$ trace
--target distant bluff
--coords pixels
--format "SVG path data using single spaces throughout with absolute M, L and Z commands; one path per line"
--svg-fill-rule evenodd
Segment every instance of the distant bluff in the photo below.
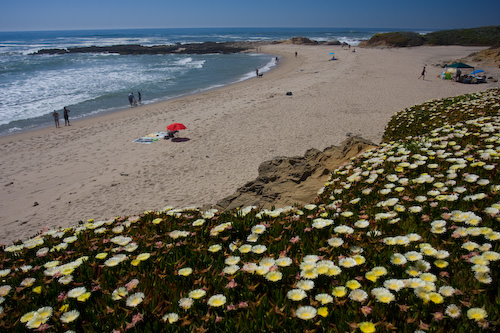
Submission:
M 361 43 L 360 46 L 371 47 L 406 47 L 426 45 L 451 45 L 474 46 L 483 46 L 500 47 L 500 26 L 483 27 L 466 29 L 445 30 L 433 32 L 426 34 L 419 34 L 415 32 L 394 32 L 374 34 L 370 39 Z

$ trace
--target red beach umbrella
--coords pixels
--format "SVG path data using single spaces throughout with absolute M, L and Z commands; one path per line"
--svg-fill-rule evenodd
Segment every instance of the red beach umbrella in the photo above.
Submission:
M 186 129 L 186 126 L 184 124 L 180 123 L 172 123 L 165 128 L 170 131 L 176 131 Z

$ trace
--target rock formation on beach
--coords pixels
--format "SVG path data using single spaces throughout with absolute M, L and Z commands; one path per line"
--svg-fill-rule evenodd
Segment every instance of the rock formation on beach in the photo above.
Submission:
M 317 149 L 309 149 L 304 156 L 290 157 L 277 157 L 271 160 L 261 163 L 258 169 L 258 177 L 240 188 L 233 194 L 219 201 L 215 207 L 221 209 L 231 209 L 243 206 L 253 205 L 265 208 L 278 207 L 296 204 L 307 204 L 315 199 L 317 191 L 328 179 L 332 171 L 347 162 L 353 157 L 363 151 L 376 146 L 377 145 L 356 135 L 345 140 L 338 146 L 331 146 L 321 151 Z

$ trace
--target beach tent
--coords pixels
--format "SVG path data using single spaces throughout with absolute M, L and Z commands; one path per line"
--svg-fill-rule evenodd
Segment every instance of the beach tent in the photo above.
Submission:
M 440 75 L 445 79 L 451 79 L 459 68 L 462 72 L 463 69 L 469 69 L 474 70 L 474 67 L 461 62 L 457 62 L 449 65 L 444 66 L 446 67 L 446 68 L 444 72 Z
M 447 68 L 453 68 L 458 69 L 458 68 L 462 69 L 466 68 L 470 69 L 474 69 L 474 67 L 461 62 L 457 62 L 450 65 L 446 65 Z

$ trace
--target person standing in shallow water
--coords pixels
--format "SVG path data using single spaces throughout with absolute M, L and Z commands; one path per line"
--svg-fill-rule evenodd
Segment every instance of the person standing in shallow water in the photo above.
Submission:
M 134 97 L 133 93 L 131 93 L 128 95 L 128 99 L 131 107 L 133 106 L 134 101 L 135 97 Z
M 142 95 L 140 91 L 137 92 L 138 96 L 138 103 L 141 104 L 142 104 Z
M 59 115 L 57 111 L 55 110 L 54 109 L 52 116 L 53 114 L 53 116 L 55 123 L 56 128 L 59 128 L 60 127 L 59 122 Z
M 70 126 L 69 115 L 70 110 L 66 107 L 64 107 L 64 109 L 63 113 L 65 122 L 65 126 Z

